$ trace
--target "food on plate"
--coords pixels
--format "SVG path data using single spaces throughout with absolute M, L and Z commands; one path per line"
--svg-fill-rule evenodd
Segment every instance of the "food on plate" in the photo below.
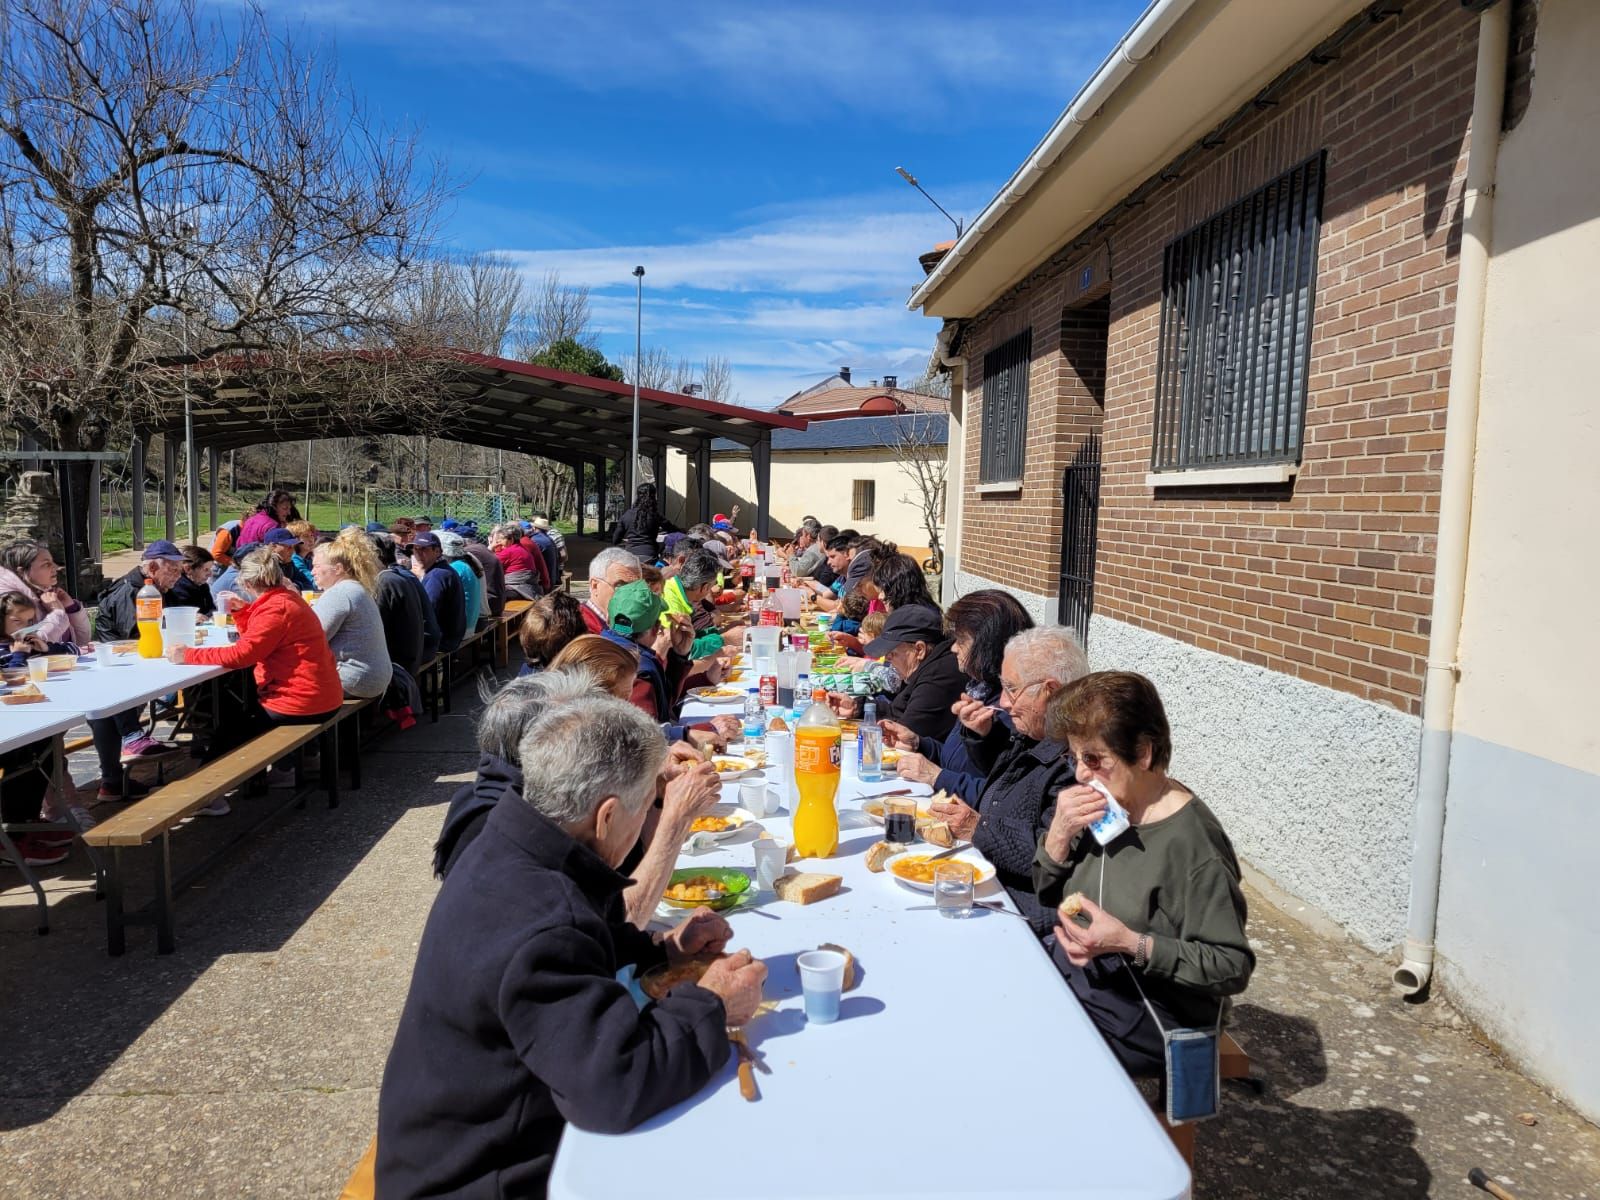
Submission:
M 780 900 L 807 905 L 835 895 L 842 885 L 842 876 L 807 872 L 789 872 L 775 881 L 774 890 Z
M 882 751 L 881 764 L 886 767 L 896 764 L 902 756 L 903 752 L 899 750 L 886 748 Z
M 914 883 L 932 884 L 934 880 L 934 871 L 941 866 L 957 866 L 969 872 L 973 881 L 977 881 L 981 873 L 974 864 L 957 859 L 948 858 L 930 862 L 930 856 L 915 855 L 905 857 L 895 861 L 889 869 L 898 877 Z
M 695 818 L 691 826 L 690 833 L 719 833 L 739 828 L 743 822 L 736 817 L 707 815 Z
M 736 757 L 719 755 L 713 757 L 712 761 L 714 768 L 718 774 L 734 774 L 749 771 L 755 768 L 757 764 L 751 757 Z
M 934 820 L 919 828 L 918 832 L 925 841 L 943 848 L 952 848 L 955 844 L 955 838 L 949 825 L 946 821 Z
M 693 694 L 703 700 L 730 699 L 742 695 L 738 690 L 716 687 L 706 687 L 695 690 Z
M 841 945 L 830 943 L 823 943 L 818 946 L 817 950 L 831 951 L 842 955 L 846 959 L 843 976 L 842 990 L 848 992 L 855 986 L 856 981 L 855 960 L 853 954 Z
M 866 857 L 866 864 L 869 870 L 874 873 L 881 873 L 887 861 L 897 851 L 886 842 L 880 842 L 873 845 L 868 851 Z
M 47 698 L 41 690 L 33 684 L 29 683 L 13 692 L 0 698 L 4 703 L 17 705 L 44 702 Z
M 1058 911 L 1064 919 L 1070 920 L 1079 916 L 1083 910 L 1082 906 L 1083 898 L 1082 893 L 1074 892 L 1066 896 L 1058 906 Z
M 701 903 L 722 897 L 727 892 L 721 880 L 710 876 L 695 876 L 680 882 L 674 883 L 667 888 L 664 894 L 667 899 L 683 903 Z
M 725 955 L 698 955 L 678 963 L 659 966 L 644 973 L 639 980 L 640 988 L 650 999 L 661 1000 L 674 987 L 687 983 L 697 983 L 709 968 Z
M 75 670 L 78 665 L 77 656 L 70 654 L 53 654 L 47 656 L 48 670 L 52 672 L 65 672 Z

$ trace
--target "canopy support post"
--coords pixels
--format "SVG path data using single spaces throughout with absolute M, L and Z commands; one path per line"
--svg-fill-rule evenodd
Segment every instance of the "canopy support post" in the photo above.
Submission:
M 699 523 L 709 524 L 712 513 L 711 456 L 710 438 L 702 438 L 697 447 L 695 455 L 695 474 L 697 490 L 697 518 Z
M 91 561 L 98 563 L 103 560 L 102 539 L 102 501 L 103 463 L 97 459 L 89 464 L 88 510 L 86 514 L 86 522 L 88 553 Z
M 574 472 L 575 480 L 576 510 L 575 519 L 577 536 L 584 536 L 586 524 L 586 495 L 584 483 L 585 469 L 584 464 L 581 459 L 569 464 Z
M 145 545 L 144 513 L 145 495 L 145 440 L 142 434 L 135 433 L 131 445 L 131 520 L 133 549 L 143 549 Z
M 757 513 L 755 525 L 758 538 L 763 541 L 768 540 L 770 525 L 770 498 L 771 432 L 768 428 L 752 446 L 752 456 L 754 468 Z
M 200 500 L 199 492 L 200 454 L 198 446 L 191 441 L 186 441 L 184 446 L 185 454 L 185 471 L 186 511 L 188 523 L 188 541 L 192 544 L 199 544 L 199 522 Z
M 665 517 L 668 511 L 668 485 L 666 472 L 667 456 L 667 447 L 662 443 L 658 443 L 652 455 L 652 469 L 657 495 L 658 511 Z
M 207 447 L 209 479 L 209 527 L 213 532 L 218 526 L 219 456 L 219 449 L 213 445 Z
M 604 537 L 608 527 L 607 512 L 607 460 L 603 456 L 594 460 L 597 490 L 597 536 Z
M 176 541 L 176 483 L 178 451 L 177 440 L 169 433 L 163 433 L 163 510 L 166 540 Z

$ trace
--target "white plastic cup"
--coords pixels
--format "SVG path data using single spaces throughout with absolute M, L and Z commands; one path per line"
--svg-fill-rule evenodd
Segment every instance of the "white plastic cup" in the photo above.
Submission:
M 95 645 L 94 653 L 97 666 L 102 667 L 108 667 L 115 664 L 116 654 L 114 646 L 108 642 L 100 642 Z
M 49 672 L 48 658 L 43 655 L 37 655 L 27 660 L 28 678 L 35 683 L 41 683 L 47 680 Z
M 776 813 L 780 807 L 793 805 L 793 731 L 779 731 L 769 731 L 766 736 L 766 749 L 768 765 L 768 777 L 777 789 L 776 803 L 771 812 Z
M 767 814 L 768 798 L 767 785 L 764 778 L 752 778 L 741 781 L 739 787 L 739 804 L 754 817 L 761 818 Z
M 788 844 L 774 839 L 766 838 L 753 843 L 754 860 L 757 888 L 762 892 L 773 892 L 775 883 L 785 872 L 787 860 Z
M 825 1024 L 838 1020 L 846 958 L 835 951 L 817 950 L 800 954 L 796 960 L 801 979 L 804 1007 L 808 1023 Z

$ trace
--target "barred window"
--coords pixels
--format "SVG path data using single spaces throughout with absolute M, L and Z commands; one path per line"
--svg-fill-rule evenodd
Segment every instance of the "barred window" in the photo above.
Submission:
M 983 362 L 983 404 L 981 429 L 979 483 L 1013 482 L 1022 479 L 1028 392 L 1028 377 L 1031 360 L 1031 328 L 985 354 Z
M 854 480 L 853 488 L 852 521 L 870 520 L 875 518 L 875 480 Z
M 1165 249 L 1152 465 L 1156 471 L 1231 465 L 1299 462 L 1304 424 L 1325 157 L 1319 153 L 1169 244 Z

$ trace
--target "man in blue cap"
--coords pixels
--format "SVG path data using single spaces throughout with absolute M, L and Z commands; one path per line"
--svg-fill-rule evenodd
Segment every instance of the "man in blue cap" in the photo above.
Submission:
M 300 544 L 299 539 L 287 529 L 281 527 L 268 531 L 261 543 L 272 547 L 280 560 L 286 577 L 296 589 L 306 591 L 317 591 L 314 580 L 295 560 L 295 550 Z
M 415 533 L 412 545 L 412 572 L 421 581 L 435 612 L 441 634 L 440 650 L 448 653 L 458 648 L 466 632 L 466 610 L 465 595 L 460 578 L 444 558 L 439 536 L 429 531 Z

